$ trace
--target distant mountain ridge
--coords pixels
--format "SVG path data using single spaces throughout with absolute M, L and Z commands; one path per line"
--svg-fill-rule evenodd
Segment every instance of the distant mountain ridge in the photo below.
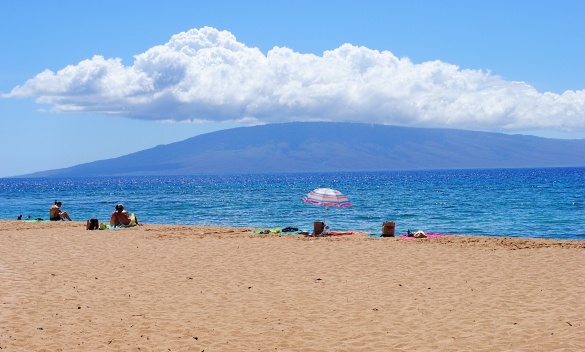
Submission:
M 531 136 L 446 129 L 416 128 L 354 123 L 310 122 L 293 122 L 222 130 L 197 136 L 178 142 L 159 146 L 116 158 L 91 162 L 61 169 L 38 172 L 24 176 L 33 177 L 126 176 L 290 172 L 376 171 L 393 170 L 503 168 L 556 167 L 585 166 L 585 140 L 571 140 L 551 139 Z

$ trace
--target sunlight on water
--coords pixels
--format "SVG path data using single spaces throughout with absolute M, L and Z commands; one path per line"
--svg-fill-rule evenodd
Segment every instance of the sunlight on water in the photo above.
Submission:
M 121 202 L 144 223 L 197 224 L 272 228 L 289 226 L 310 230 L 314 221 L 322 221 L 325 215 L 332 229 L 365 231 L 379 234 L 383 221 L 396 221 L 396 231 L 404 233 L 408 230 L 479 235 L 585 239 L 585 168 L 560 168 L 556 169 L 522 169 L 345 173 L 143 177 L 48 179 L 0 179 L 0 190 L 5 208 L 1 219 L 15 219 L 20 213 L 25 218 L 47 218 L 50 205 L 57 199 L 63 202 L 63 207 L 76 221 L 95 217 L 106 222 L 115 204 Z M 348 196 L 354 206 L 346 208 L 323 207 L 305 203 L 301 199 L 308 191 L 320 187 L 336 188 Z

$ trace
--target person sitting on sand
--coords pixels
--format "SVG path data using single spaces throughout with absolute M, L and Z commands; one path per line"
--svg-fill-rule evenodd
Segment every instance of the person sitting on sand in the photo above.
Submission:
M 59 201 L 55 201 L 54 205 L 51 206 L 49 213 L 49 217 L 51 221 L 59 221 L 67 219 L 67 220 L 72 221 L 67 212 L 61 210 L 60 208 L 62 204 L 63 203 Z
M 117 226 L 131 226 L 138 225 L 138 221 L 134 213 L 130 214 L 124 209 L 124 204 L 117 204 L 114 211 L 112 212 L 110 220 L 110 225 Z

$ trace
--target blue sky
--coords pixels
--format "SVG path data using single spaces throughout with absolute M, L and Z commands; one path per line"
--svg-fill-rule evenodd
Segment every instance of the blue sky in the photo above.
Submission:
M 196 1 L 0 1 L 0 114 L 3 123 L 0 132 L 0 178 L 111 158 L 225 128 L 275 122 L 325 120 L 392 124 L 405 126 L 451 128 L 529 134 L 555 138 L 585 138 L 585 25 L 581 15 L 585 12 L 585 1 L 455 1 Z

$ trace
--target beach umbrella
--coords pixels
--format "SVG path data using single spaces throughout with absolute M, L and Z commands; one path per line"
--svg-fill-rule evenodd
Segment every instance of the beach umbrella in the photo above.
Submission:
M 302 198 L 304 202 L 319 205 L 324 207 L 324 223 L 326 223 L 326 208 L 330 206 L 335 207 L 347 207 L 352 205 L 347 196 L 346 196 L 339 191 L 329 188 L 318 188 L 309 192 L 307 195 Z

